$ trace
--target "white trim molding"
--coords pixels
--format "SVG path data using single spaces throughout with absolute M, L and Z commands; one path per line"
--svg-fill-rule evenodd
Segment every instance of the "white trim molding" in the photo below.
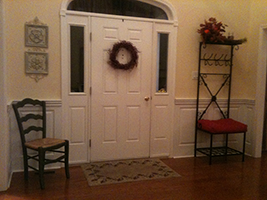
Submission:
M 0 71 L 1 69 L 0 78 L 0 114 L 1 118 L 0 123 L 0 133 L 1 137 L 0 154 L 0 191 L 3 191 L 8 189 L 11 178 L 10 155 L 10 150 L 9 152 L 10 146 L 10 136 L 8 130 L 8 119 L 7 106 L 6 108 L 7 102 L 7 89 L 8 87 L 7 82 L 7 78 L 6 73 L 7 75 L 6 58 L 6 53 L 5 48 L 6 50 L 5 29 L 5 8 L 4 1 L 0 0 L 0 47 L 1 45 L 0 54 Z
M 194 154 L 195 127 L 196 107 L 196 99 L 175 99 L 175 111 L 173 141 L 173 158 L 186 157 L 192 157 Z M 235 119 L 248 125 L 248 129 L 246 143 L 246 155 L 252 155 L 252 144 L 253 122 L 254 109 L 255 101 L 247 99 L 231 99 L 231 105 L 230 114 L 231 118 Z M 229 143 L 233 147 L 238 149 L 242 148 L 242 135 L 238 134 L 230 138 Z M 216 106 L 210 106 L 208 114 L 211 118 L 216 115 L 218 111 Z M 201 135 L 200 141 L 201 145 L 208 146 L 209 140 L 205 135 Z M 210 99 L 201 99 L 199 106 L 205 108 Z M 218 101 L 222 107 L 227 106 L 227 100 L 223 99 L 218 99 Z M 214 140 L 217 145 L 221 145 L 223 142 L 223 138 L 220 136 Z
M 177 25 L 178 27 L 178 20 L 176 11 L 172 5 L 166 0 L 152 0 L 154 1 L 148 0 L 137 0 L 151 5 L 153 5 L 160 8 L 166 12 L 169 21 L 173 21 L 176 27 Z M 60 14 L 61 16 L 65 16 L 66 14 L 67 9 L 68 5 L 74 0 L 63 0 L 61 5 L 61 9 Z
M 256 157 L 261 157 L 262 147 L 262 143 L 263 133 L 265 104 L 266 90 L 266 84 L 267 56 L 267 23 L 266 25 L 262 25 L 260 28 L 259 37 L 259 42 L 258 61 L 257 72 L 256 93 L 255 114 L 255 126 L 253 138 L 252 137 L 254 145 L 252 149 L 253 149 L 253 156 Z
M 80 12 L 71 10 L 67 10 L 68 5 L 74 0 L 62 0 L 60 15 L 61 15 L 61 51 L 62 85 L 62 132 L 69 139 L 74 138 L 72 134 L 75 133 L 75 139 L 79 138 L 78 142 L 70 142 L 70 151 L 75 152 L 79 151 L 83 152 L 87 151 L 88 153 L 81 154 L 78 156 L 70 153 L 70 163 L 85 162 L 91 161 L 91 148 L 89 144 L 91 143 L 91 125 L 90 120 L 92 120 L 91 113 L 91 106 L 94 106 L 90 103 L 91 99 L 89 89 L 92 85 L 91 79 L 92 77 L 91 69 L 93 57 L 91 52 L 92 44 L 89 40 L 91 34 L 94 38 L 94 34 L 91 24 L 93 18 L 100 18 L 121 19 L 121 16 L 87 12 Z M 168 33 L 169 37 L 168 70 L 168 77 L 172 77 L 168 81 L 169 88 L 168 86 L 169 97 L 159 98 L 163 95 L 156 95 L 152 102 L 157 102 L 156 99 L 162 99 L 162 101 L 168 102 L 170 112 L 167 116 L 172 119 L 167 122 L 171 124 L 167 126 L 169 129 L 173 127 L 173 113 L 174 103 L 173 105 L 175 82 L 176 54 L 177 34 L 178 24 L 176 12 L 175 10 L 167 0 L 138 0 L 158 7 L 164 10 L 168 16 L 168 20 L 144 18 L 127 16 L 123 16 L 123 19 L 141 22 L 148 22 L 153 24 L 153 52 L 153 56 L 152 60 L 156 61 L 156 45 L 158 41 L 158 33 Z M 76 25 L 84 27 L 85 37 L 86 38 L 84 50 L 86 56 L 84 70 L 85 68 L 85 80 L 90 80 L 85 82 L 84 93 L 80 94 L 70 92 L 69 81 L 70 64 L 69 51 L 70 26 Z M 71 128 L 71 124 L 74 123 L 77 118 L 72 116 L 70 111 L 74 108 L 78 111 L 78 106 L 81 119 L 85 125 L 84 129 L 75 131 Z M 169 135 L 165 143 L 169 146 L 165 145 L 164 156 L 169 155 L 171 156 L 172 151 L 172 147 L 170 144 L 173 136 Z M 152 154 L 150 150 L 151 156 L 160 156 L 158 145 L 155 149 L 159 152 Z M 164 133 L 170 133 L 174 132 L 171 130 Z M 82 148 L 84 150 L 78 150 L 78 148 Z

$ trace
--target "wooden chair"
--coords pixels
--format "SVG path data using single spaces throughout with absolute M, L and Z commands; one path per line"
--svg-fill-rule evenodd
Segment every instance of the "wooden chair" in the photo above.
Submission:
M 39 175 L 39 179 L 41 188 L 44 189 L 45 188 L 44 179 L 44 172 L 45 165 L 53 163 L 60 162 L 65 164 L 65 173 L 67 178 L 70 178 L 69 171 L 69 164 L 68 166 L 69 158 L 69 141 L 60 139 L 50 138 L 46 138 L 46 105 L 45 101 L 34 100 L 29 98 L 27 98 L 17 103 L 12 104 L 15 114 L 20 134 L 23 154 L 24 166 L 24 176 L 25 180 L 28 180 L 28 168 L 35 170 Z M 25 115 L 22 115 L 21 110 L 22 108 L 28 105 L 34 106 L 34 112 L 30 113 L 27 111 Z M 53 152 L 59 156 L 54 159 L 50 159 L 46 158 L 46 152 Z M 29 160 L 33 160 L 38 161 L 39 168 L 29 165 Z M 29 149 L 32 150 L 29 154 Z M 33 138 L 35 139 L 28 139 Z

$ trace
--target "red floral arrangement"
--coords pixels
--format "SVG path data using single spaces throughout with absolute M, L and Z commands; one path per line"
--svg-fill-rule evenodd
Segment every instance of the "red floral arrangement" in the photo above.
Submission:
M 207 42 L 216 43 L 220 42 L 224 42 L 226 39 L 226 37 L 221 34 L 225 32 L 225 27 L 227 27 L 227 25 L 222 23 L 223 22 L 217 22 L 216 18 L 212 18 L 212 17 L 207 21 L 206 19 L 204 24 L 200 24 L 200 26 L 201 28 L 196 31 L 201 34 L 202 40 L 204 43 Z

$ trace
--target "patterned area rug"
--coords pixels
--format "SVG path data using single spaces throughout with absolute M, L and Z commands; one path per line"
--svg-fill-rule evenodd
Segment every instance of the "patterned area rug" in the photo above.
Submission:
M 104 162 L 90 163 L 81 165 L 81 166 L 90 186 L 118 183 L 145 180 L 150 180 L 154 179 L 175 177 L 179 177 L 181 176 L 165 164 L 159 159 L 138 159 L 136 160 L 132 160 L 114 161 Z

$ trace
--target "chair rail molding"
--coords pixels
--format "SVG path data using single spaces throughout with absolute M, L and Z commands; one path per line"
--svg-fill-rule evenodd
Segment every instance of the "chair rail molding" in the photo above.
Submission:
M 176 158 L 183 157 L 192 157 L 194 152 L 194 137 L 195 119 L 196 99 L 186 99 L 176 98 L 174 102 L 175 102 L 174 118 L 174 130 L 172 144 L 172 157 Z M 249 99 L 231 99 L 231 113 L 235 119 L 237 119 L 247 124 L 248 126 L 248 131 L 246 143 L 246 154 L 254 156 L 253 153 L 253 148 L 255 145 L 253 143 L 253 134 L 250 134 L 255 131 L 254 125 L 254 121 L 253 114 L 254 116 L 255 105 L 256 101 Z M 8 107 L 9 107 L 10 138 L 11 160 L 11 168 L 12 172 L 23 171 L 23 160 L 18 127 L 13 110 L 11 108 L 11 102 Z M 61 100 L 45 100 L 47 105 L 47 130 L 52 132 L 55 136 L 60 138 L 64 138 L 64 134 L 61 132 L 62 124 L 61 118 L 62 114 L 62 107 Z M 229 142 L 234 145 L 238 145 L 238 139 L 234 138 Z M 200 102 L 200 106 L 201 106 L 209 101 L 209 99 L 202 99 Z M 213 108 L 211 112 L 215 112 L 217 108 Z M 222 99 L 218 99 L 223 103 L 226 100 Z M 220 138 L 217 141 L 217 143 L 221 143 Z M 54 168 L 59 166 L 51 166 Z
M 186 99 L 176 98 L 175 101 L 174 131 L 173 136 L 173 158 L 188 157 L 192 157 L 194 153 L 194 145 L 195 121 L 196 103 L 196 99 Z M 254 114 L 255 100 L 247 99 L 231 99 L 230 114 L 232 118 L 244 123 L 248 124 L 248 129 L 246 143 L 246 155 L 252 155 L 253 150 L 252 147 L 253 142 L 252 137 L 254 119 L 253 118 Z M 241 141 L 239 135 L 230 138 L 232 139 L 228 143 L 240 149 Z M 207 114 L 211 115 L 211 118 L 216 116 L 217 109 L 215 106 L 211 106 Z M 200 99 L 199 106 L 204 108 L 207 103 L 210 102 L 210 99 Z M 219 137 L 215 141 L 216 145 L 220 145 L 224 139 Z M 199 140 L 203 145 L 208 142 L 207 138 L 203 137 Z M 227 99 L 218 99 L 219 103 L 227 105 Z

